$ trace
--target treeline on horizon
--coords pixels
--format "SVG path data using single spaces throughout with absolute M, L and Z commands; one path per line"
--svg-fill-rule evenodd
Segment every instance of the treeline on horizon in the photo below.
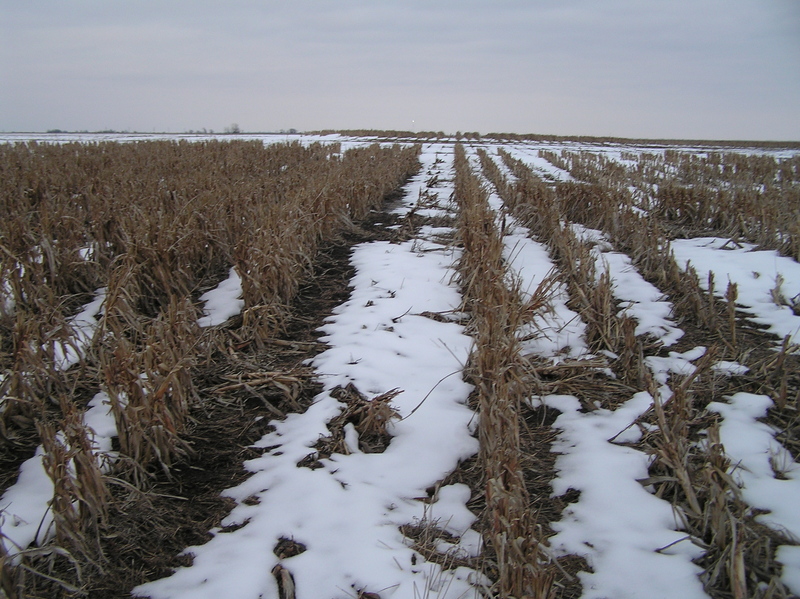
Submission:
M 629 144 L 668 145 L 684 145 L 732 147 L 747 147 L 789 149 L 800 149 L 800 141 L 756 140 L 681 139 L 677 138 L 631 138 L 612 136 L 567 135 L 529 133 L 514 133 L 492 132 L 482 134 L 476 131 L 451 133 L 428 130 L 416 132 L 407 130 L 362 129 L 326 129 L 303 131 L 293 128 L 270 131 L 245 131 L 235 124 L 217 132 L 212 129 L 192 129 L 181 132 L 171 132 L 165 131 L 155 132 L 107 129 L 94 131 L 84 130 L 75 130 L 49 129 L 44 132 L 50 134 L 136 134 L 148 135 L 157 134 L 190 135 L 276 135 L 312 134 L 323 135 L 337 134 L 358 137 L 378 137 L 382 138 L 423 140 L 434 139 L 440 140 L 453 139 L 457 141 L 484 140 L 525 142 L 530 141 Z

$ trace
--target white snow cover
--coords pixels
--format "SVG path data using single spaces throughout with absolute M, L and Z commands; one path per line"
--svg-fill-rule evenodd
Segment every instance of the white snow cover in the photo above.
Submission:
M 539 156 L 539 149 L 527 144 L 510 144 L 503 147 L 513 157 L 525 163 L 539 176 L 547 181 L 570 181 L 574 180 L 570 173 L 554 165 L 545 158 Z M 551 149 L 543 147 L 541 149 Z
M 0 499 L 0 541 L 12 556 L 33 543 L 41 543 L 51 535 L 52 514 L 49 509 L 49 503 L 53 496 L 53 483 L 44 468 L 42 460 L 43 448 L 39 445 L 34 455 L 21 465 L 17 481 L 9 487 Z M 101 312 L 105 297 L 105 289 L 98 289 L 94 300 L 85 305 L 79 313 L 69 319 L 68 323 L 73 332 L 71 339 L 64 343 L 56 343 L 53 349 L 56 368 L 64 370 L 80 361 L 85 348 L 90 344 L 98 323 L 96 316 Z M 110 402 L 104 393 L 98 393 L 89 403 L 84 416 L 84 422 L 96 453 L 102 464 L 111 459 L 111 439 L 117 435 L 115 419 L 110 409 Z
M 0 285 L 0 315 L 12 315 L 15 308 L 15 302 L 11 285 L 4 279 Z
M 53 483 L 46 473 L 42 463 L 43 447 L 38 446 L 34 456 L 21 464 L 17 481 L 7 489 L 0 500 L 0 531 L 2 535 L 0 541 L 8 553 L 13 555 L 26 548 L 35 542 L 40 543 L 47 539 L 53 518 L 49 510 L 49 503 L 53 496 Z
M 482 148 L 484 149 L 508 182 L 516 182 L 517 178 L 499 154 L 499 148 L 495 146 L 489 146 Z M 501 148 L 506 150 L 509 148 Z
M 771 250 L 755 250 L 753 245 L 722 238 L 704 237 L 691 239 L 679 239 L 671 242 L 671 247 L 678 265 L 683 269 L 689 262 L 697 271 L 701 285 L 707 290 L 709 270 L 715 274 L 714 291 L 717 296 L 724 297 L 729 281 L 738 284 L 738 298 L 736 302 L 742 310 L 752 315 L 751 321 L 766 326 L 768 331 L 782 339 L 789 334 L 796 343 L 800 326 L 800 316 L 796 316 L 789 306 L 776 304 L 772 292 L 781 282 L 780 293 L 788 302 L 794 298 L 800 303 L 800 264 Z
M 584 357 L 590 357 L 585 340 L 586 326 L 578 314 L 567 307 L 568 296 L 565 284 L 558 283 L 553 289 L 549 299 L 549 310 L 535 314 L 531 322 L 523 327 L 519 334 L 524 339 L 522 352 L 550 358 L 556 363 L 566 358 L 573 359 Z M 514 277 L 518 280 L 523 301 L 528 301 L 541 283 L 555 268 L 555 264 L 550 258 L 546 246 L 530 238 L 528 230 L 510 219 L 507 223 L 508 234 L 504 237 L 504 256 Z
M 459 324 L 429 319 L 423 312 L 449 313 L 461 306 L 460 294 L 453 282 L 455 251 L 429 240 L 400 243 L 375 242 L 356 246 L 351 260 L 356 269 L 350 299 L 336 309 L 323 328 L 329 348 L 311 361 L 325 387 L 306 412 L 270 423 L 276 428 L 256 444 L 266 450 L 263 456 L 245 463 L 253 475 L 242 484 L 223 493 L 239 503 L 222 526 L 243 525 L 235 531 L 215 530 L 208 544 L 190 548 L 195 563 L 169 577 L 137 587 L 135 594 L 157 598 L 277 597 L 278 588 L 270 570 L 280 561 L 272 551 L 282 536 L 303 543 L 308 550 L 280 563 L 294 575 L 298 599 L 353 597 L 362 589 L 395 598 L 472 596 L 481 575 L 461 567 L 448 572 L 411 549 L 397 527 L 429 519 L 462 539 L 444 548 L 476 556 L 481 542 L 476 532 L 469 529 L 476 517 L 465 508 L 471 491 L 461 484 L 441 487 L 432 505 L 418 500 L 462 461 L 477 452 L 477 441 L 472 435 L 477 416 L 464 405 L 471 389 L 461 378 L 472 343 Z M 402 418 L 391 425 L 392 440 L 384 453 L 361 453 L 354 427 L 345 428 L 350 455 L 334 454 L 317 470 L 296 466 L 311 453 L 319 437 L 328 435 L 327 424 L 344 406 L 330 394 L 336 387 L 350 383 L 371 397 L 396 388 L 404 391 L 391 402 Z M 434 168 L 429 152 L 422 157 L 427 167 Z M 407 189 L 418 189 L 425 171 Z M 417 199 L 409 196 L 404 206 Z
M 105 300 L 106 288 L 100 288 L 95 293 L 95 298 L 83 307 L 82 311 L 70 318 L 68 322 L 72 332 L 71 340 L 65 343 L 56 343 L 54 347 L 54 358 L 56 367 L 60 370 L 65 370 L 80 361 L 84 350 L 90 344 L 98 323 L 96 316 L 101 312 Z
M 460 538 L 456 543 L 441 543 L 441 550 L 479 555 L 481 538 L 471 527 L 475 517 L 464 507 L 470 491 L 460 484 L 440 488 L 432 505 L 415 499 L 478 448 L 470 434 L 478 418 L 463 405 L 469 390 L 459 374 L 471 345 L 458 324 L 437 322 L 420 315 L 426 310 L 448 314 L 460 304 L 450 267 L 456 255 L 432 240 L 446 231 L 427 228 L 428 240 L 395 245 L 382 243 L 359 246 L 352 256 L 357 269 L 352 298 L 340 307 L 324 328 L 330 348 L 313 362 L 326 387 L 306 413 L 290 415 L 257 444 L 266 454 L 245 464 L 254 476 L 225 493 L 240 503 L 222 525 L 245 524 L 233 533 L 217 529 L 208 545 L 191 549 L 196 565 L 137 589 L 154 597 L 277 597 L 271 569 L 279 560 L 271 550 L 282 535 L 307 544 L 307 552 L 280 562 L 296 576 L 298 597 L 354 597 L 361 588 L 385 597 L 472 597 L 477 573 L 464 569 L 446 573 L 411 550 L 397 527 L 426 517 Z M 648 456 L 620 443 L 638 441 L 637 419 L 653 402 L 648 393 L 638 393 L 617 409 L 582 412 L 576 397 L 550 396 L 533 400 L 559 409 L 555 493 L 578 488 L 581 498 L 566 509 L 552 541 L 555 552 L 584 554 L 595 573 L 581 573 L 585 597 L 704 597 L 691 558 L 700 552 L 678 529 L 670 508 L 635 481 L 647 476 Z M 758 519 L 798 539 L 798 467 L 762 419 L 771 403 L 768 397 L 740 393 L 708 407 L 723 416 L 720 435 L 749 505 L 771 511 Z M 794 261 L 726 239 L 704 238 L 672 242 L 672 248 L 681 267 L 690 259 L 704 285 L 709 271 L 716 272 L 716 295 L 724 295 L 729 280 L 739 284 L 739 304 L 777 336 L 797 335 L 800 321 L 787 306 L 776 305 L 773 294 L 790 301 L 800 293 L 800 270 Z M 406 419 L 390 427 L 394 437 L 385 454 L 362 454 L 354 426 L 345 427 L 349 455 L 333 455 L 317 470 L 297 467 L 342 408 L 329 391 L 349 381 L 370 397 L 396 387 L 404 390 L 392 403 Z M 21 466 L 19 480 L 0 497 L 0 518 L 5 548 L 12 554 L 47 535 L 53 521 L 48 509 L 53 485 L 41 466 L 41 448 Z M 662 293 L 642 280 L 625 255 L 615 253 L 599 232 L 583 231 L 596 244 L 595 255 L 614 278 L 614 294 L 638 322 L 637 334 L 652 334 L 670 346 L 682 333 L 671 320 Z M 566 291 L 560 285 L 552 299 L 553 313 L 539 317 L 524 350 L 555 360 L 588 357 L 580 317 L 565 307 Z M 545 247 L 530 239 L 526 230 L 509 218 L 504 252 L 524 290 L 531 293 L 553 266 Z M 438 215 L 452 194 L 452 144 L 426 144 L 422 157 L 423 172 L 412 181 L 397 213 L 408 212 L 431 175 L 439 175 L 437 202 L 418 211 L 422 215 Z M 659 152 L 663 149 L 608 145 L 524 142 L 500 144 L 549 180 L 571 180 L 571 176 L 538 156 L 538 149 L 595 151 L 619 160 L 619 150 Z M 201 298 L 206 304 L 201 326 L 215 326 L 241 310 L 241 292 L 232 269 L 228 280 Z M 689 374 L 705 348 L 646 359 L 666 402 L 670 373 Z M 100 453 L 109 452 L 116 430 L 106 396 L 97 394 L 84 416 Z M 91 325 L 101 300 L 74 318 L 75 342 L 56 355 L 63 369 L 79 360 L 80 347 L 92 334 Z M 37 138 L 47 142 L 161 139 L 209 139 L 213 136 L 137 135 L 42 135 Z M 800 596 L 800 547 L 785 545 L 777 549 L 785 584 Z M 379 140 L 341 136 L 239 136 L 263 141 L 342 142 L 343 150 Z M 730 375 L 747 369 L 735 363 L 721 363 L 714 368 Z M 3 134 L 0 142 L 25 141 L 33 136 Z M 491 205 L 501 212 L 496 196 Z
M 200 296 L 200 301 L 204 301 L 204 316 L 198 319 L 198 326 L 207 327 L 221 324 L 230 318 L 239 314 L 243 308 L 244 304 L 241 278 L 232 267 L 229 271 L 229 276 L 216 287 Z
M 467 153 L 474 173 L 489 191 L 487 199 L 488 205 L 494 212 L 497 227 L 503 231 L 503 256 L 509 271 L 510 279 L 507 284 L 517 286 L 523 302 L 528 302 L 544 279 L 556 269 L 555 263 L 550 259 L 547 246 L 531 238 L 530 231 L 506 210 L 503 200 L 496 192 L 493 185 L 483 177 L 475 148 L 469 148 Z M 522 327 L 518 334 L 523 341 L 521 351 L 543 357 L 549 357 L 556 363 L 566 358 L 573 359 L 590 356 L 585 341 L 586 326 L 577 313 L 567 307 L 568 293 L 564 284 L 558 282 L 550 291 L 548 310 L 543 310 L 534 315 L 531 321 Z
M 47 474 L 42 463 L 43 448 L 39 445 L 34 456 L 21 464 L 18 480 L 0 497 L 0 541 L 9 555 L 14 555 L 34 544 L 41 544 L 53 534 L 52 526 L 53 516 L 49 506 L 54 491 L 53 482 Z M 83 419 L 95 453 L 101 465 L 105 469 L 108 462 L 115 460 L 111 447 L 112 439 L 117 436 L 116 424 L 107 395 L 101 391 L 89 403 Z
M 637 481 L 648 478 L 650 456 L 622 443 L 635 443 L 641 436 L 636 421 L 652 406 L 653 398 L 648 392 L 639 392 L 616 410 L 600 409 L 584 413 L 578 400 L 571 396 L 547 396 L 538 400 L 562 412 L 552 426 L 562 431 L 552 449 L 560 454 L 555 466 L 559 476 L 553 481 L 554 494 L 561 495 L 571 488 L 581 492 L 579 499 L 566 508 L 561 521 L 550 524 L 558 533 L 549 540 L 556 554 L 576 554 L 586 558 L 593 571 L 580 573 L 584 599 L 652 597 L 662 599 L 706 598 L 698 576 L 703 570 L 690 561 L 701 556 L 703 551 L 692 543 L 688 535 L 679 531 L 680 525 L 669 503 L 654 496 Z M 672 393 L 665 384 L 670 373 L 688 374 L 695 368 L 689 361 L 701 357 L 705 352 L 703 347 L 681 354 L 671 352 L 669 358 L 647 359 L 655 379 L 662 383 L 659 392 L 661 401 L 667 401 Z
M 598 278 L 604 272 L 608 272 L 611 279 L 612 295 L 621 302 L 620 315 L 625 314 L 635 319 L 638 323 L 635 332 L 637 336 L 648 335 L 659 340 L 665 346 L 674 345 L 685 333 L 675 325 L 671 317 L 672 305 L 660 290 L 644 279 L 633 264 L 629 256 L 619 252 L 612 251 L 612 246 L 603 232 L 574 223 L 569 226 L 574 234 L 582 241 L 593 244 L 592 253 L 596 261 Z
M 404 195 L 399 204 L 392 212 L 401 215 L 407 214 L 411 209 L 415 207 L 415 214 L 425 217 L 434 217 L 444 215 L 454 207 L 450 205 L 451 197 L 454 192 L 453 174 L 453 146 L 446 144 L 434 143 L 424 145 L 422 153 L 419 158 L 421 165 L 420 173 L 411 179 L 404 188 Z M 418 205 L 419 200 L 423 195 L 427 195 L 428 200 Z M 437 182 L 431 187 L 427 187 L 433 180 Z
M 698 576 L 703 570 L 690 561 L 703 553 L 679 528 L 671 504 L 650 494 L 637 480 L 648 478 L 649 457 L 645 453 L 617 443 L 638 441 L 640 429 L 630 425 L 652 405 L 652 398 L 648 392 L 640 392 L 616 410 L 599 409 L 588 413 L 581 412 L 579 400 L 571 396 L 548 396 L 544 398 L 546 404 L 562 412 L 553 426 L 562 431 L 552 449 L 560 455 L 555 463 L 559 475 L 553 482 L 553 494 L 561 495 L 571 488 L 581 492 L 579 500 L 566 506 L 561 521 L 550 524 L 558 533 L 549 540 L 556 553 L 583 555 L 595 572 L 580 572 L 584 599 L 638 599 L 642 597 L 683 599 L 706 597 Z
M 708 410 L 719 413 L 723 419 L 720 426 L 720 439 L 732 464 L 732 475 L 741 488 L 743 500 L 754 508 L 770 512 L 756 517 L 758 521 L 785 534 L 796 543 L 800 543 L 800 466 L 782 444 L 775 439 L 776 430 L 760 420 L 766 416 L 773 403 L 769 396 L 740 392 L 728 398 L 727 403 L 713 402 L 708 405 Z M 793 593 L 800 595 L 800 545 L 783 545 L 778 548 L 776 560 L 783 564 L 782 580 Z

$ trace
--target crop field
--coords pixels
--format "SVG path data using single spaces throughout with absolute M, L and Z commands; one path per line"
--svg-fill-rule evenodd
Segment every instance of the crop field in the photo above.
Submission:
M 797 145 L 569 139 L 493 135 L 395 134 L 368 131 L 306 135 L 0 135 L 0 598 L 304 599 L 389 598 L 781 599 L 800 596 L 800 149 Z

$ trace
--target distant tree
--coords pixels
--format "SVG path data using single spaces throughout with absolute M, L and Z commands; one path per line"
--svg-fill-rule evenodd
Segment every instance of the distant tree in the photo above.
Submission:
M 225 128 L 224 132 L 227 134 L 239 134 L 242 132 L 240 126 L 236 123 L 234 123 L 230 125 L 231 126 Z

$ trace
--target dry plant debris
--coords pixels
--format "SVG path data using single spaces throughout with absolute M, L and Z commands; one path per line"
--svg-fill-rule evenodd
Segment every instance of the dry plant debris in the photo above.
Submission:
M 619 145 L 467 134 L 451 172 L 453 141 L 431 132 L 392 147 L 360 142 L 351 150 L 323 143 L 199 142 L 0 145 L 0 370 L 0 447 L 2 492 L 13 486 L 19 469 L 41 445 L 43 471 L 52 484 L 52 540 L 30 550 L 0 542 L 0 588 L 5 596 L 121 597 L 103 577 L 128 589 L 192 561 L 185 555 L 166 564 L 146 543 L 146 529 L 172 554 L 207 540 L 213 526 L 232 536 L 252 523 L 221 523 L 232 502 L 217 495 L 246 478 L 234 461 L 266 459 L 280 450 L 251 446 L 288 418 L 308 410 L 318 389 L 304 360 L 323 348 L 314 338 L 294 339 L 305 308 L 295 300 L 325 270 L 320 250 L 337 240 L 340 260 L 349 253 L 341 239 L 359 240 L 359 227 L 374 217 L 395 229 L 369 228 L 398 247 L 407 242 L 420 254 L 440 251 L 453 217 L 439 209 L 458 207 L 459 282 L 465 298 L 461 307 L 411 310 L 385 328 L 419 317 L 443 326 L 465 324 L 476 342 L 465 368 L 479 416 L 480 467 L 447 478 L 471 483 L 466 503 L 482 511 L 477 524 L 486 544 L 481 555 L 440 550 L 469 543 L 435 519 L 403 527 L 413 559 L 433 561 L 446 576 L 481 570 L 485 578 L 470 578 L 477 593 L 507 597 L 578 596 L 584 583 L 602 575 L 602 563 L 552 554 L 559 520 L 583 500 L 577 489 L 551 498 L 561 458 L 546 450 L 565 436 L 556 395 L 576 398 L 575 417 L 602 419 L 646 393 L 653 401 L 612 444 L 649 456 L 641 489 L 670 504 L 686 537 L 703 551 L 695 561 L 704 594 L 713 597 L 788 597 L 799 592 L 787 571 L 797 540 L 773 524 L 748 493 L 756 480 L 739 476 L 727 431 L 742 393 L 768 398 L 752 426 L 765 426 L 786 451 L 770 462 L 770 480 L 788 484 L 795 480 L 800 366 L 791 323 L 797 316 L 800 278 L 788 270 L 800 257 L 800 158 L 796 152 Z M 326 421 L 331 435 L 314 440 L 292 461 L 322 471 L 341 454 L 381 455 L 410 411 L 405 383 L 377 389 L 342 382 L 330 392 L 344 407 Z M 663 295 L 681 337 L 643 331 L 640 307 L 619 288 L 614 253 Z M 233 266 L 241 281 L 243 312 L 223 324 L 200 328 L 201 294 L 223 280 Z M 304 597 L 303 576 L 292 560 L 317 549 L 286 536 L 275 539 L 270 579 L 280 597 Z M 535 288 L 521 287 L 509 240 L 527 234 L 546 247 L 556 269 Z M 762 253 L 783 266 L 775 275 L 751 266 L 753 283 L 721 275 L 717 258 L 701 263 L 701 252 L 725 252 L 740 264 Z M 412 201 L 402 215 L 373 212 L 418 165 L 418 139 L 431 138 Z M 99 460 L 92 400 L 104 390 L 116 424 L 113 459 Z M 755 287 L 790 329 L 752 316 Z M 422 503 L 441 507 L 460 486 L 439 481 Z M 581 335 L 587 351 L 565 346 L 547 355 L 533 351 L 557 346 L 565 333 Z M 553 309 L 561 300 L 583 325 L 565 321 L 553 330 Z M 382 586 L 352 584 L 346 590 L 351 596 L 382 597 Z M 250 492 L 239 505 L 254 508 L 270 496 Z M 325 309 L 346 300 L 346 275 Z M 203 488 L 196 512 L 176 508 Z M 114 560 L 117 553 L 131 557 L 129 566 Z M 447 594 L 442 584 L 426 591 Z

